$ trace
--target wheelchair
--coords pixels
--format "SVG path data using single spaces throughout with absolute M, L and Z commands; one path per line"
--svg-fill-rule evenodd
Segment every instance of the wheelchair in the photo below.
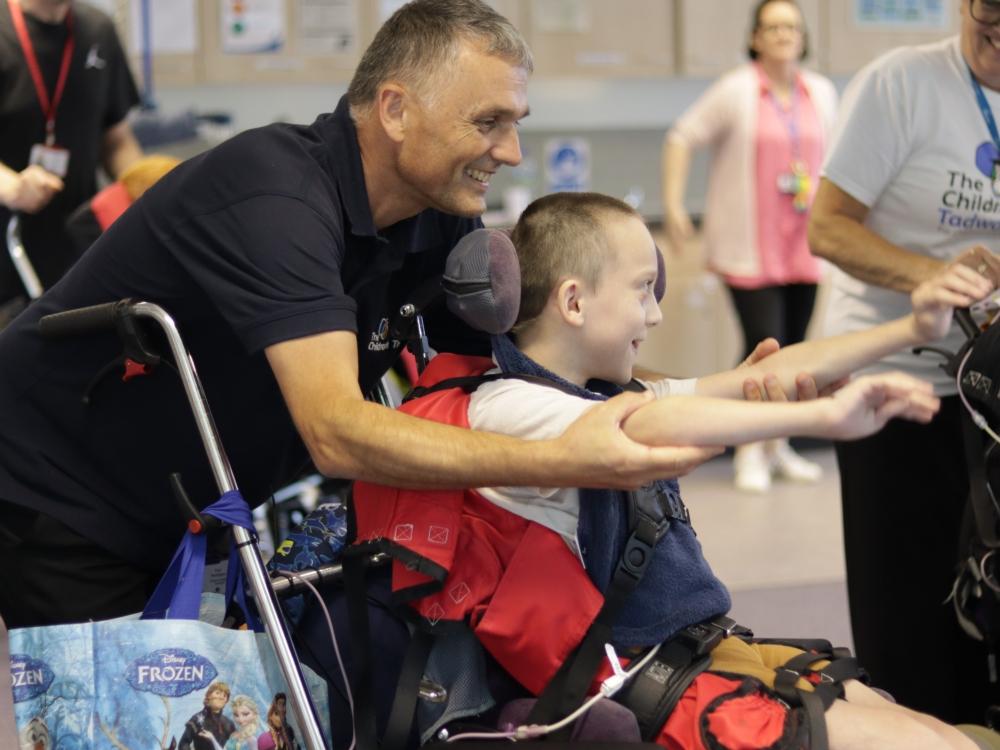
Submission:
M 342 554 L 352 531 L 347 513 L 333 513 L 312 538 L 328 544 L 327 554 L 315 553 L 292 566 L 271 562 L 269 575 L 251 535 L 243 529 L 234 529 L 252 593 L 276 647 L 306 748 L 324 747 L 298 667 L 298 657 L 331 680 L 331 695 L 344 702 L 340 726 L 334 725 L 335 747 L 355 746 L 361 750 L 387 750 L 463 739 L 467 744 L 502 735 L 536 744 L 540 733 L 523 727 L 536 722 L 538 704 L 510 679 L 497 685 L 500 669 L 460 635 L 435 656 L 431 642 L 420 659 L 411 658 L 407 650 L 392 650 L 387 644 L 412 640 L 412 625 L 394 616 L 386 583 L 386 554 Z M 546 743 L 551 750 L 569 742 L 597 750 L 639 745 L 652 737 L 638 725 L 659 722 L 687 683 L 670 682 L 672 672 L 694 672 L 707 666 L 707 654 L 720 639 L 738 634 L 735 622 L 718 619 L 688 627 L 680 637 L 635 656 L 639 666 L 628 677 L 645 686 L 628 708 L 607 702 L 586 703 L 566 719 L 585 716 L 572 735 L 563 716 L 561 695 L 542 710 L 556 739 Z M 150 319 L 163 328 L 191 405 L 220 493 L 235 488 L 235 480 L 227 464 L 199 384 L 175 326 L 163 309 L 142 301 L 122 301 L 49 316 L 41 322 L 45 335 L 71 335 L 88 331 L 114 329 L 122 339 L 127 356 L 137 362 L 158 360 L 159 354 L 150 351 L 137 320 Z M 362 686 L 357 695 L 395 691 L 398 673 L 404 673 L 413 688 L 376 717 L 376 707 L 354 702 L 342 655 L 326 664 L 313 648 L 324 635 L 330 616 L 323 607 L 309 611 L 309 622 L 298 621 L 293 634 L 282 614 L 276 596 L 289 597 L 321 585 L 354 590 L 364 604 L 373 603 L 377 618 L 360 619 L 344 596 L 333 619 L 350 624 L 352 643 L 347 653 Z M 494 233 L 460 245 L 452 278 L 445 279 L 450 309 L 473 325 L 493 334 L 507 329 L 509 313 L 489 280 L 462 267 L 463 254 L 491 253 L 504 243 Z M 792 684 L 802 675 L 814 675 L 820 685 L 853 675 L 850 657 L 824 643 L 800 643 L 808 650 L 802 663 L 787 666 L 785 673 Z M 400 310 L 400 338 L 409 342 L 421 368 L 431 359 L 418 304 Z M 372 668 L 365 643 L 377 644 L 377 654 L 393 667 L 391 674 Z M 838 669 L 828 673 L 810 668 L 817 659 L 840 657 Z M 349 492 L 326 504 L 329 512 L 350 506 Z M 376 722 L 388 727 L 379 744 L 374 740 Z M 383 392 L 372 397 L 391 407 L 392 399 Z M 490 268 L 480 257 L 470 268 Z M 376 579 L 367 589 L 365 579 L 372 570 Z M 469 663 L 477 667 L 476 675 L 466 674 Z M 422 724 L 414 724 L 413 717 L 424 713 Z M 483 729 L 483 716 L 494 724 Z

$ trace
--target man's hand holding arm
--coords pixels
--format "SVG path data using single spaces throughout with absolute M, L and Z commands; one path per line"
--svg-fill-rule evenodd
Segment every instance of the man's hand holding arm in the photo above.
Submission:
M 367 480 L 395 486 L 435 488 L 489 486 L 593 486 L 632 488 L 657 478 L 680 475 L 720 451 L 712 448 L 652 448 L 632 442 L 621 430 L 623 420 L 652 396 L 627 393 L 593 407 L 555 440 L 525 441 L 497 434 L 463 429 L 413 417 L 364 400 L 357 383 L 357 345 L 354 333 L 340 331 L 287 341 L 268 347 L 266 353 L 294 422 L 320 472 L 326 475 Z

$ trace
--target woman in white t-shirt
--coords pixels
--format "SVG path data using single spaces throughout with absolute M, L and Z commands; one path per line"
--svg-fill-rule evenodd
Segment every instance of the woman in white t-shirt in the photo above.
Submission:
M 722 76 L 683 114 L 666 137 L 663 166 L 665 221 L 672 251 L 679 254 L 693 227 L 683 203 L 691 151 L 706 146 L 713 150 L 703 231 L 709 267 L 721 276 L 729 290 L 742 327 L 746 354 L 763 338 L 774 337 L 784 346 L 803 340 L 814 304 L 821 265 L 810 253 L 806 240 L 807 216 L 836 107 L 836 91 L 828 79 L 799 67 L 807 49 L 802 14 L 793 0 L 761 0 L 753 12 L 748 52 L 751 62 Z M 736 487 L 761 493 L 769 489 L 772 473 L 792 479 L 816 481 L 821 475 L 820 467 L 794 453 L 785 440 L 745 445 L 736 453 Z

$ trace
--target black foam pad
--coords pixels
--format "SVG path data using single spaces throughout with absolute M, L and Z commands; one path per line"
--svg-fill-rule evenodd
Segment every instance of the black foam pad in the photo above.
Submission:
M 515 322 L 519 311 L 521 282 L 519 263 L 508 233 L 495 229 L 478 229 L 463 237 L 448 256 L 442 281 L 449 310 L 472 327 L 491 334 L 508 332 Z

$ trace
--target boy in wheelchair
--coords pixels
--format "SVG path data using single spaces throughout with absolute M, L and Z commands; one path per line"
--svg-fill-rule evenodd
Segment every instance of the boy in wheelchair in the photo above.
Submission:
M 474 491 L 401 490 L 358 482 L 354 491 L 355 553 L 381 550 L 393 557 L 391 581 L 384 577 L 365 593 L 372 628 L 366 636 L 353 629 L 350 671 L 375 673 L 356 700 L 360 706 L 381 695 L 357 731 L 370 732 L 374 713 L 386 747 L 428 740 L 454 719 L 479 713 L 491 703 L 489 693 L 437 711 L 418 706 L 416 731 L 409 726 L 406 679 L 451 672 L 441 683 L 489 683 L 495 698 L 540 694 L 526 722 L 541 725 L 571 713 L 587 692 L 619 693 L 619 700 L 636 713 L 642 737 L 668 748 L 975 748 L 975 743 L 955 727 L 897 705 L 862 684 L 863 672 L 842 652 L 810 644 L 811 654 L 784 644 L 750 642 L 727 617 L 730 597 L 703 557 L 675 480 L 664 480 L 635 493 L 569 488 L 480 488 Z M 655 293 L 663 268 L 653 240 L 637 212 L 613 197 L 566 192 L 541 198 L 526 209 L 512 235 L 521 277 L 520 307 L 511 335 L 494 335 L 494 359 L 440 355 L 431 362 L 404 411 L 430 419 L 537 440 L 552 438 L 596 402 L 629 386 L 639 345 L 661 316 Z M 846 440 L 874 433 L 893 417 L 929 421 L 938 406 L 929 386 L 901 373 L 857 378 L 830 396 L 804 402 L 760 403 L 741 401 L 745 379 L 765 377 L 755 366 L 692 380 L 643 382 L 649 398 L 622 425 L 629 438 L 650 445 L 722 445 L 793 435 Z M 807 370 L 822 388 L 889 352 L 942 337 L 951 322 L 953 307 L 968 305 L 992 291 L 992 283 L 959 263 L 913 291 L 914 314 L 866 332 L 789 347 L 768 358 L 765 370 L 792 393 L 796 374 Z M 614 651 L 601 666 L 605 641 L 613 644 L 625 663 L 639 664 L 626 685 Z M 506 238 L 482 230 L 467 239 L 492 251 Z M 301 633 L 314 648 L 316 619 L 308 617 Z M 360 654 L 369 636 L 379 649 L 375 662 Z M 511 734 L 525 740 L 545 730 L 522 727 Z M 340 616 L 352 605 L 349 593 L 335 602 Z M 334 707 L 334 723 L 344 725 L 344 706 Z M 333 675 L 331 658 L 313 655 Z

